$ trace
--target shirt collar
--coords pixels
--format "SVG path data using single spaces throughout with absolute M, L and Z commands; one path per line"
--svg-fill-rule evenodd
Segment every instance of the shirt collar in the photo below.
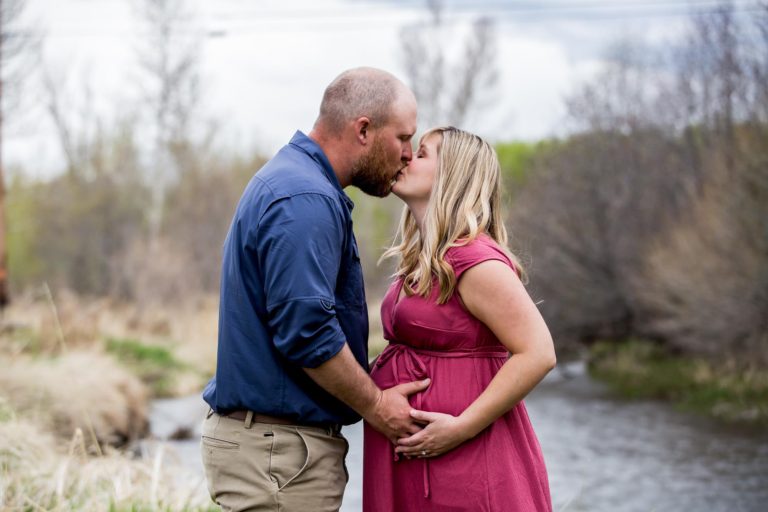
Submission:
M 290 144 L 297 147 L 306 153 L 318 163 L 323 171 L 326 177 L 334 186 L 338 191 L 351 210 L 354 206 L 353 201 L 345 194 L 333 169 L 327 157 L 320 146 L 313 140 L 298 129 L 290 141 Z

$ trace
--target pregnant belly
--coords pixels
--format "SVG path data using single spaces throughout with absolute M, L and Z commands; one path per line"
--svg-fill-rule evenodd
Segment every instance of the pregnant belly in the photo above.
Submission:
M 400 384 L 430 377 L 431 381 L 430 385 L 425 391 L 409 396 L 409 402 L 413 407 L 422 410 L 458 415 L 481 394 L 498 370 L 506 360 L 506 355 L 490 356 L 446 357 L 432 356 L 404 350 L 400 353 L 378 361 L 370 375 L 380 388 L 385 389 Z

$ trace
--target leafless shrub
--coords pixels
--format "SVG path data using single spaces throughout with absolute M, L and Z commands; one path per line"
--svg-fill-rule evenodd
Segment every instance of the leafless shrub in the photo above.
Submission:
M 493 21 L 486 17 L 479 17 L 472 22 L 469 33 L 463 41 L 460 47 L 456 48 L 456 37 L 454 27 L 446 20 L 442 0 L 428 0 L 426 4 L 429 15 L 429 21 L 407 26 L 401 29 L 401 55 L 408 82 L 419 103 L 419 116 L 423 125 L 428 127 L 449 124 L 457 126 L 463 126 L 470 116 L 486 105 L 489 95 L 498 78 L 496 59 L 496 47 L 495 28 Z
M 148 393 L 143 384 L 109 356 L 89 351 L 70 351 L 55 359 L 32 359 L 21 356 L 14 359 L 12 365 L 5 361 L 4 370 L 0 376 L 0 386 L 6 399 L 17 414 L 35 420 L 63 439 L 69 439 L 78 428 L 88 434 L 88 445 L 97 442 L 101 444 L 120 445 L 143 436 L 148 432 Z M 98 451 L 97 445 L 93 444 L 92 448 Z
M 667 340 L 672 345 L 682 350 L 716 356 L 727 354 L 740 360 L 767 365 L 768 360 L 768 236 L 765 232 L 765 220 L 768 216 L 768 154 L 764 154 L 762 162 L 753 164 L 745 163 L 734 173 L 729 173 L 723 159 L 711 161 L 712 171 L 703 192 L 680 221 L 657 237 L 647 248 L 641 273 L 647 285 L 637 289 L 639 307 L 647 321 L 638 327 L 639 332 Z
M 694 17 L 689 38 L 670 54 L 645 56 L 629 43 L 617 46 L 605 73 L 570 100 L 571 114 L 586 132 L 563 143 L 538 163 L 527 188 L 519 195 L 511 217 L 512 230 L 529 246 L 534 258 L 531 288 L 560 343 L 641 336 L 662 341 L 678 349 L 705 354 L 727 354 L 749 359 L 765 358 L 768 306 L 768 232 L 764 231 L 768 210 L 766 123 L 762 113 L 766 107 L 757 77 L 766 76 L 767 38 L 751 37 L 749 49 L 759 46 L 761 52 L 747 52 L 744 34 L 764 34 L 768 11 L 747 21 L 725 6 L 716 15 Z

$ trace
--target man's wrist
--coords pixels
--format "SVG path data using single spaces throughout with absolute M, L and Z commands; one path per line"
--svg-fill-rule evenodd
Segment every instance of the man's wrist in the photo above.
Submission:
M 370 422 L 373 417 L 377 416 L 377 412 L 379 411 L 384 398 L 384 392 L 374 384 L 373 386 L 374 390 L 373 398 L 368 402 L 367 406 L 364 411 L 361 411 L 361 416 L 365 419 Z

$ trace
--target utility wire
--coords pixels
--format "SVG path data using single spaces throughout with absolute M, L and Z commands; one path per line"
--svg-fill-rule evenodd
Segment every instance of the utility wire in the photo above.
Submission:
M 677 0 L 643 1 L 612 3 L 582 2 L 565 7 L 565 3 L 553 4 L 522 3 L 518 4 L 494 4 L 493 8 L 472 10 L 471 17 L 486 16 L 498 21 L 535 23 L 539 24 L 558 21 L 597 22 L 660 18 L 672 18 L 713 15 L 721 12 L 723 4 L 722 0 L 703 0 L 684 2 Z M 266 15 L 232 14 L 232 19 L 238 21 L 236 25 L 220 22 L 228 20 L 226 16 L 215 15 L 210 19 L 214 22 L 210 28 L 190 29 L 183 34 L 198 37 L 222 37 L 232 35 L 255 35 L 281 33 L 363 32 L 406 25 L 416 26 L 425 19 L 406 19 L 400 12 L 372 13 L 366 9 L 367 13 L 357 13 L 346 11 L 315 11 L 285 12 L 279 15 L 275 10 Z M 124 37 L 134 35 L 142 36 L 142 31 L 122 31 L 80 30 L 76 31 L 58 30 L 45 34 L 49 37 Z M 747 14 L 767 11 L 766 5 L 753 2 L 734 2 L 730 10 L 735 14 Z M 443 23 L 454 24 L 471 19 L 467 12 L 447 12 L 443 16 Z M 32 34 L 18 31 L 8 35 L 26 38 Z M 462 5 L 478 7 L 467 3 Z M 631 11 L 631 7 L 640 11 Z
M 721 0 L 660 0 L 656 1 L 640 0 L 639 1 L 585 2 L 531 2 L 479 3 L 451 3 L 444 6 L 442 12 L 446 14 L 459 11 L 505 13 L 509 12 L 555 14 L 600 10 L 613 11 L 618 10 L 674 8 L 672 9 L 694 9 L 698 7 L 720 8 L 726 4 Z M 275 20 L 326 17 L 330 16 L 338 18 L 358 16 L 361 11 L 365 14 L 368 9 L 364 9 L 362 5 L 355 4 L 355 8 L 340 10 L 317 9 L 287 10 L 239 10 L 235 12 L 213 12 L 213 16 L 221 19 L 228 18 L 242 20 L 253 18 L 264 20 Z M 754 0 L 731 2 L 735 8 L 756 7 L 760 5 Z M 409 4 L 407 9 L 416 13 L 421 13 L 426 9 L 413 7 Z

